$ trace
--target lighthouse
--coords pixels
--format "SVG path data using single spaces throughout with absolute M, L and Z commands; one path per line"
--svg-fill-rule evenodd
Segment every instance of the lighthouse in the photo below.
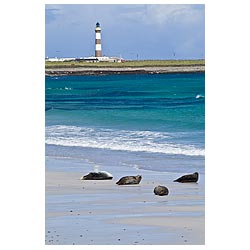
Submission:
M 95 34 L 95 57 L 102 57 L 101 41 L 101 32 L 100 23 L 98 22 L 96 23 Z

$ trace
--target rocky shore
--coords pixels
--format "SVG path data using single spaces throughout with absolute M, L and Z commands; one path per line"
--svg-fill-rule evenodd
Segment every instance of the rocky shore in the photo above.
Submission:
M 93 68 L 95 67 L 71 68 L 46 68 L 45 71 L 45 75 L 48 76 L 74 75 L 100 75 L 123 74 L 155 74 L 178 73 L 188 73 L 201 72 L 205 72 L 205 66 L 203 65 L 197 65 L 195 66 L 179 66 L 157 67 L 105 67 L 101 68 L 99 67 Z

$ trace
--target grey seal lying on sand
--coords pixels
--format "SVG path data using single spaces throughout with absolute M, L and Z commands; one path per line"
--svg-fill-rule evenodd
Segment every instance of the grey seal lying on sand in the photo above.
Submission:
M 102 172 L 90 172 L 90 173 L 86 175 L 81 177 L 81 180 L 109 180 L 113 178 L 113 176 L 109 173 L 105 171 L 100 171 Z
M 115 183 L 118 185 L 128 185 L 135 184 L 139 184 L 142 178 L 142 176 L 140 175 L 136 175 L 138 176 L 127 176 L 123 177 L 118 181 Z
M 170 194 L 169 193 L 169 191 L 167 187 L 163 186 L 160 186 L 160 185 L 154 188 L 154 194 L 157 195 L 161 196 L 166 195 Z
M 199 175 L 198 172 L 195 172 L 195 173 L 182 176 L 179 178 L 173 181 L 176 182 L 186 183 L 191 182 L 197 182 L 198 180 Z

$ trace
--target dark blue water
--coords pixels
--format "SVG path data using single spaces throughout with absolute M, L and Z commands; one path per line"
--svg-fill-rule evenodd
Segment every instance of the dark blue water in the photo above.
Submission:
M 204 167 L 205 143 L 204 139 L 205 125 L 205 73 L 189 73 L 187 74 L 130 75 L 88 76 L 72 76 L 46 77 L 46 149 L 46 154 L 54 156 L 67 156 L 75 158 L 80 157 L 87 158 L 86 151 L 90 156 L 92 151 L 99 152 L 99 164 L 102 160 L 101 155 L 109 154 L 109 159 L 116 158 L 118 153 L 120 161 L 124 163 L 122 157 L 131 157 L 131 166 L 133 161 L 143 161 L 143 167 L 154 170 L 169 171 L 169 164 L 164 167 L 162 161 L 168 159 L 174 168 L 190 165 Z M 148 158 L 147 164 L 142 160 Z M 155 162 L 159 163 L 155 167 Z

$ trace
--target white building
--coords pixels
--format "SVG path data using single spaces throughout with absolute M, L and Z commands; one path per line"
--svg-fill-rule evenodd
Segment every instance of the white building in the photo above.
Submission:
M 48 56 L 45 60 L 45 61 L 56 62 L 72 61 L 76 60 L 76 58 L 56 58 L 58 57 L 52 58 L 48 58 Z

